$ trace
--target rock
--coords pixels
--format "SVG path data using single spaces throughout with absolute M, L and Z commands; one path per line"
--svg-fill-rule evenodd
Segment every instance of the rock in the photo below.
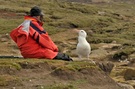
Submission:
M 134 89 L 134 87 L 128 84 L 118 83 L 123 89 Z
M 135 80 L 135 69 L 126 69 L 125 73 L 124 74 L 124 79 L 127 80 Z
M 105 72 L 109 74 L 110 74 L 110 73 L 112 70 L 114 66 L 114 64 L 110 62 L 105 62 L 103 63 L 97 63 L 97 64 L 99 67 L 100 68 Z
M 102 15 L 102 16 L 106 14 L 106 13 L 102 11 L 98 11 L 98 15 Z

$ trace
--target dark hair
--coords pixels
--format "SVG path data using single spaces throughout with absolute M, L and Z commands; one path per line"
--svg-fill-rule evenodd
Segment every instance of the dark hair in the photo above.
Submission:
M 30 16 L 39 16 L 43 15 L 43 13 L 39 7 L 37 6 L 35 6 L 31 8 L 30 12 Z

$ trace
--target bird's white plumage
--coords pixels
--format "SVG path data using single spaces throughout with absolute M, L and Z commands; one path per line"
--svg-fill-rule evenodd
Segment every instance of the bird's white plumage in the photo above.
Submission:
M 86 39 L 87 35 L 87 33 L 83 30 L 79 30 L 78 43 L 76 48 L 77 54 L 80 59 L 83 57 L 87 57 L 89 60 L 89 56 L 91 52 L 91 47 L 89 43 L 88 43 Z

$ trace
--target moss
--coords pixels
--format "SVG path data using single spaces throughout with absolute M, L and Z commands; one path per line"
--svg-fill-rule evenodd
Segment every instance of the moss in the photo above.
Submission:
M 119 50 L 119 51 L 116 52 L 113 56 L 114 59 L 123 59 L 124 58 L 125 59 L 125 58 L 128 58 L 129 55 L 135 53 L 135 49 L 131 47 L 126 47 Z M 126 57 L 124 58 L 124 57 Z M 123 58 L 122 57 L 123 57 Z
M 22 69 L 21 68 L 21 67 L 18 63 L 12 62 L 0 62 L 0 67 L 4 67 L 5 65 L 5 67 L 14 68 L 18 70 Z
M 81 69 L 87 68 L 94 69 L 98 69 L 98 68 L 95 64 L 88 62 L 73 62 L 68 64 L 64 67 L 62 67 L 73 71 L 79 71 Z
M 15 76 L 7 75 L 0 75 L 0 86 L 6 86 L 12 82 L 13 83 L 15 83 L 15 85 L 20 84 L 21 84 L 20 80 L 16 77 Z
M 125 74 L 124 72 L 124 76 L 125 80 L 134 80 L 135 78 L 135 70 L 130 68 L 131 69 L 126 69 Z

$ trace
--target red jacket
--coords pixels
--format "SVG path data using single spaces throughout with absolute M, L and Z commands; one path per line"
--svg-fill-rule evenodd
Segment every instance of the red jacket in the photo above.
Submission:
M 10 35 L 11 37 L 16 43 L 21 52 L 22 56 L 25 58 L 44 58 L 53 59 L 58 53 L 58 49 L 57 47 L 53 42 L 46 31 L 43 29 L 42 24 L 43 23 L 41 23 L 35 18 L 29 16 L 25 16 L 25 21 L 19 26 L 18 27 L 11 31 Z

